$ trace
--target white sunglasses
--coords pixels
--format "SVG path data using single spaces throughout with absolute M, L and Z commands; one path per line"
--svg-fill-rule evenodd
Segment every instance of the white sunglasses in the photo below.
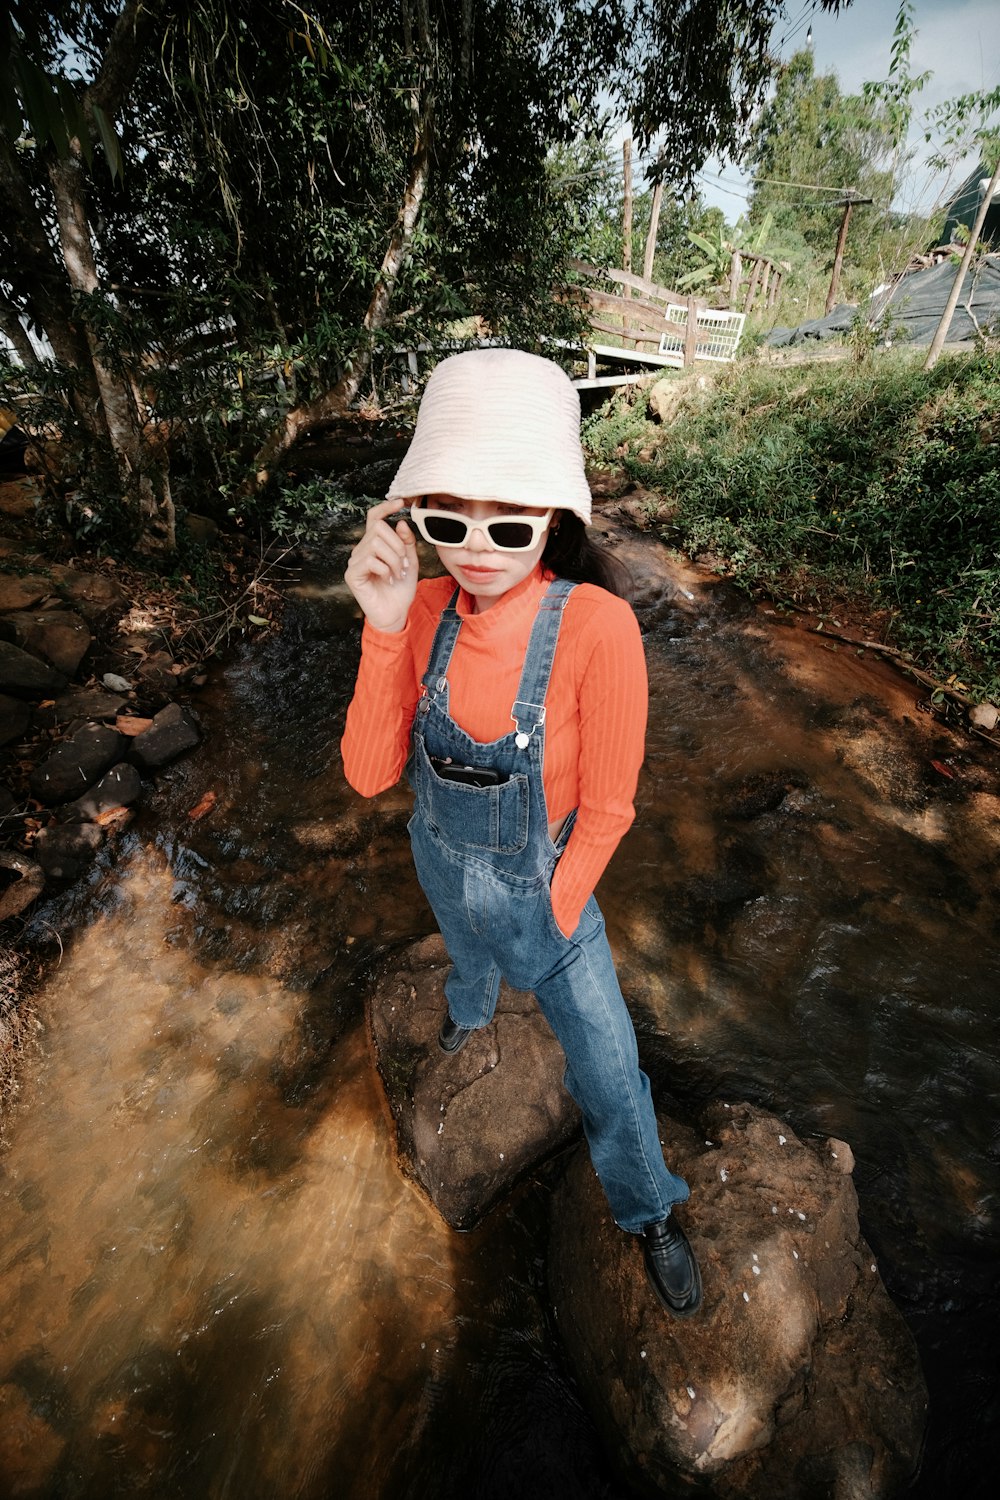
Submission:
M 410 505 L 409 514 L 422 537 L 436 547 L 457 548 L 465 546 L 472 531 L 480 531 L 497 550 L 513 552 L 529 550 L 535 546 L 551 521 L 553 508 L 537 516 L 498 516 L 476 521 L 469 519 L 461 514 Z

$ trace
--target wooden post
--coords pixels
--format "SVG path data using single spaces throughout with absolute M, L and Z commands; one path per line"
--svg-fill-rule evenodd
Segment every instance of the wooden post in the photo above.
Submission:
M 958 300 L 966 273 L 974 255 L 977 242 L 994 195 L 1000 185 L 1000 159 L 997 164 L 980 206 L 950 293 L 927 355 L 923 370 L 930 371 L 936 364 L 945 341 Z
M 762 305 L 765 309 L 768 304 L 768 295 L 769 285 L 772 267 L 771 261 L 765 258 L 763 261 L 763 273 L 761 287 L 761 299 Z
M 783 278 L 783 273 L 781 269 L 775 269 L 774 279 L 771 285 L 771 289 L 767 304 L 769 308 L 776 304 Z
M 744 300 L 743 307 L 744 313 L 750 313 L 753 305 L 759 280 L 762 262 L 760 258 L 755 258 L 753 270 L 749 279 L 747 290 Z M 730 305 L 733 306 L 732 299 Z
M 647 280 L 652 280 L 652 276 L 663 190 L 662 180 L 655 184 L 653 194 L 650 222 L 646 241 L 643 266 L 643 277 Z
M 740 252 L 737 250 L 732 253 L 730 271 L 730 293 L 729 300 L 731 306 L 735 304 L 738 298 L 740 284 L 742 279 L 742 258 Z
M 870 204 L 873 200 L 869 197 L 858 197 L 853 188 L 847 190 L 848 196 L 840 201 L 844 207 L 844 213 L 839 232 L 831 281 L 826 301 L 824 316 L 829 315 L 833 307 L 838 290 L 848 229 L 852 208 L 857 204 Z
M 632 137 L 624 137 L 623 142 L 623 182 L 624 194 L 623 217 L 623 247 L 622 270 L 631 273 L 633 200 L 631 163 Z M 626 285 L 622 294 L 627 300 L 632 296 L 631 288 Z M 628 323 L 627 317 L 623 316 L 622 322 L 624 339 Z
M 685 367 L 691 366 L 695 363 L 697 336 L 697 305 L 695 297 L 691 295 L 686 298 L 687 318 L 684 343 L 683 362 Z

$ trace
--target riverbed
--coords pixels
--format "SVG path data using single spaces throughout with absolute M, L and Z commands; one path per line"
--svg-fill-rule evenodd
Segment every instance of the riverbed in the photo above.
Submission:
M 433 927 L 408 861 L 404 788 L 365 804 L 344 785 L 336 749 L 356 662 L 358 627 L 336 548 L 311 560 L 292 591 L 281 631 L 245 647 L 197 699 L 207 744 L 167 773 L 137 820 L 84 884 L 37 910 L 26 937 L 52 959 L 39 1004 L 42 1042 L 27 1065 L 0 1168 L 0 1493 L 21 1496 L 287 1497 L 630 1496 L 604 1459 L 552 1327 L 545 1277 L 548 1202 L 561 1163 L 549 1164 L 471 1236 L 451 1232 L 396 1167 L 391 1130 L 363 1028 L 364 999 L 394 955 Z M 650 729 L 635 821 L 599 892 L 657 1102 L 687 1120 L 710 1098 L 753 1099 L 787 1119 L 797 1133 L 850 1141 L 864 1228 L 885 1282 L 916 1335 L 932 1397 L 928 1452 L 915 1496 L 985 1495 L 997 1415 L 997 1000 L 1000 800 L 992 751 L 933 722 L 919 689 L 880 660 L 746 601 L 647 539 L 613 535 L 639 577 L 651 683 Z

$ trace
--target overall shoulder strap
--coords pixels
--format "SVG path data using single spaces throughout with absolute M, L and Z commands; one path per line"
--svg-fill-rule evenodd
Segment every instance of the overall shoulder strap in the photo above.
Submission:
M 424 688 L 429 692 L 443 690 L 448 669 L 462 623 L 456 609 L 459 591 L 456 587 L 448 603 L 442 611 L 433 640 L 425 673 L 422 680 Z
M 546 697 L 557 643 L 566 604 L 577 583 L 557 577 L 550 584 L 539 605 L 529 641 L 516 699 L 511 710 L 511 717 L 516 727 L 516 743 L 519 749 L 526 748 L 534 731 L 544 723 Z

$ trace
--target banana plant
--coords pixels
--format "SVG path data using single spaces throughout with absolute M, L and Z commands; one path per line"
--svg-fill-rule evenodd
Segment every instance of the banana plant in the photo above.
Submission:
M 677 282 L 678 289 L 710 282 L 721 285 L 728 279 L 733 254 L 737 252 L 758 255 L 762 254 L 773 223 L 773 216 L 769 210 L 749 243 L 740 243 L 750 227 L 744 215 L 739 218 L 731 237 L 727 237 L 725 225 L 719 228 L 717 241 L 692 231 L 687 232 L 689 240 L 709 258 L 706 264 L 680 277 Z

